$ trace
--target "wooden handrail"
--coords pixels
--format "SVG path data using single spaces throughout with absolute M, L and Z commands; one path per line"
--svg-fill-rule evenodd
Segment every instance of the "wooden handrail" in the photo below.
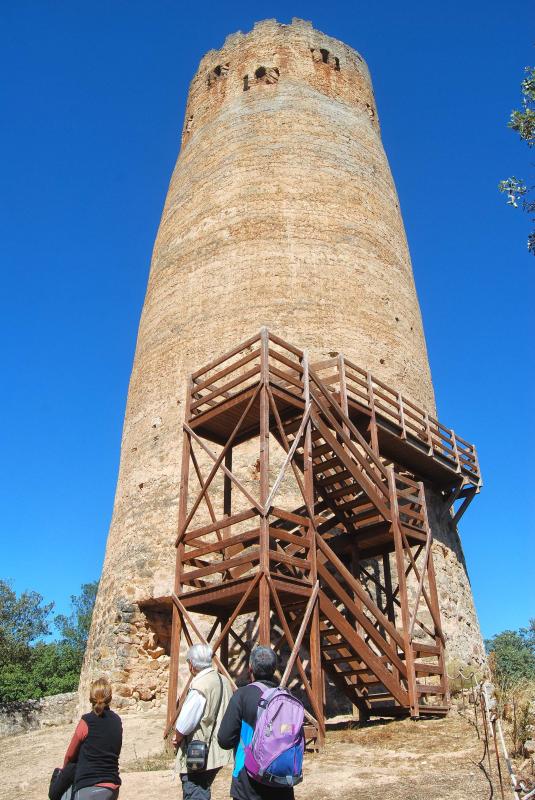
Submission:
M 454 463 L 458 471 L 465 470 L 480 478 L 474 445 L 468 442 L 446 426 L 433 416 L 428 414 L 410 400 L 371 374 L 358 367 L 348 359 L 344 359 L 348 395 L 350 400 L 356 398 L 356 402 L 367 407 L 379 417 L 392 418 L 400 428 L 402 437 L 406 439 L 408 435 L 423 437 L 431 450 Z M 338 372 L 338 383 L 341 379 L 338 364 L 340 359 L 332 359 L 332 362 L 320 362 L 320 369 L 328 366 Z M 329 377 L 328 384 L 336 383 L 335 378 Z M 317 372 L 317 365 L 312 364 L 312 369 Z M 362 387 L 362 392 L 355 384 Z
M 230 351 L 212 361 L 208 364 L 191 374 L 192 379 L 194 380 L 218 366 L 252 345 L 259 341 L 261 336 L 260 332 L 238 345 Z

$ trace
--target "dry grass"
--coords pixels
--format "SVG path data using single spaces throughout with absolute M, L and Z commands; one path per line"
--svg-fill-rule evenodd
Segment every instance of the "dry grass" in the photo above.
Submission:
M 168 752 L 164 750 L 160 753 L 142 757 L 138 757 L 122 765 L 122 771 L 127 772 L 146 772 L 168 770 L 172 769 L 174 762 L 174 757 Z

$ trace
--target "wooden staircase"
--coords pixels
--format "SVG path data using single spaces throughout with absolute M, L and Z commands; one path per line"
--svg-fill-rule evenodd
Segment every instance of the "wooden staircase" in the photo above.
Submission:
M 321 742 L 325 732 L 325 679 L 359 708 L 363 716 L 443 715 L 449 704 L 444 647 L 423 479 L 444 497 L 444 512 L 459 518 L 482 483 L 475 447 L 368 373 L 340 357 L 311 366 L 306 353 L 265 329 L 191 374 L 185 407 L 174 592 L 168 597 L 147 600 L 146 608 L 171 609 L 170 670 L 167 731 L 171 728 L 184 697 L 179 691 L 180 638 L 210 642 L 218 668 L 233 680 L 232 644 L 245 658 L 252 643 L 236 625 L 240 615 L 257 615 L 259 631 L 254 640 L 280 651 L 288 647 L 287 678 L 293 667 L 308 701 L 308 715 Z M 257 441 L 256 481 L 246 480 L 233 466 L 233 452 L 245 442 L 252 454 L 252 441 Z M 197 613 L 214 620 L 206 638 L 194 620 Z M 269 460 L 272 437 L 284 451 L 282 458 Z M 216 475 L 223 491 L 213 491 Z
M 387 468 L 315 374 L 311 373 L 313 483 L 317 500 L 315 510 L 323 518 L 317 527 L 317 571 L 322 592 L 320 596 L 322 666 L 331 680 L 366 717 L 432 714 L 443 715 L 448 709 L 448 691 L 444 659 L 444 646 L 437 601 L 430 627 L 419 619 L 424 581 L 412 551 L 426 551 L 426 559 L 430 559 L 431 533 L 428 524 L 423 487 L 393 468 Z M 374 600 L 354 563 L 381 556 L 390 574 L 390 554 L 396 552 L 396 537 L 407 554 L 403 562 L 403 588 L 380 585 L 386 602 L 383 609 Z M 404 634 L 400 593 L 406 594 L 407 557 L 410 571 L 416 567 L 420 589 L 413 603 L 413 613 L 409 618 L 411 634 L 417 626 L 428 642 L 424 643 Z M 298 424 L 293 420 L 284 427 L 288 444 L 292 447 Z M 303 464 L 303 443 L 295 446 L 299 464 Z M 432 605 L 429 592 L 425 590 L 426 600 Z

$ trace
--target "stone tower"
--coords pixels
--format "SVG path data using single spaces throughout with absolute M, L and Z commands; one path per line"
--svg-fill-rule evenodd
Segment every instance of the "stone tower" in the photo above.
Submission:
M 155 245 L 129 389 L 116 496 L 101 582 L 80 684 L 85 696 L 89 679 L 104 672 L 111 675 L 121 706 L 153 707 L 165 701 L 169 638 L 169 608 L 157 600 L 169 596 L 173 583 L 180 461 L 180 432 L 187 374 L 265 326 L 320 359 L 339 350 L 434 415 L 435 404 L 420 313 L 398 199 L 381 140 L 378 115 L 367 65 L 356 51 L 298 19 L 287 25 L 268 20 L 255 25 L 253 31 L 229 36 L 221 50 L 206 53 L 190 86 L 180 153 L 171 181 Z M 479 663 L 483 658 L 482 643 L 459 538 L 451 517 L 438 514 L 439 500 L 429 497 L 437 579 L 450 658 Z

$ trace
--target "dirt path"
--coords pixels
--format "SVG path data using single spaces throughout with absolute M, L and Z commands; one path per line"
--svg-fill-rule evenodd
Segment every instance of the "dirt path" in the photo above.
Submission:
M 490 794 L 488 781 L 476 762 L 481 759 L 482 749 L 473 727 L 454 711 L 448 719 L 413 722 L 409 720 L 385 723 L 354 730 L 330 729 L 326 747 L 321 754 L 308 754 L 305 761 L 305 781 L 296 790 L 296 800 L 387 800 L 488 800 Z M 71 726 L 43 730 L 0 740 L 0 762 L 3 768 L 0 789 L 0 800 L 43 800 L 47 797 L 48 779 L 54 766 L 60 764 L 72 730 Z M 173 781 L 171 770 L 139 771 L 149 756 L 157 756 L 162 750 L 162 718 L 141 715 L 124 717 L 124 743 L 121 765 L 123 784 L 120 800 L 176 800 L 181 797 L 180 784 Z M 230 771 L 224 771 L 217 777 L 212 794 L 213 800 L 223 800 L 228 797 Z

